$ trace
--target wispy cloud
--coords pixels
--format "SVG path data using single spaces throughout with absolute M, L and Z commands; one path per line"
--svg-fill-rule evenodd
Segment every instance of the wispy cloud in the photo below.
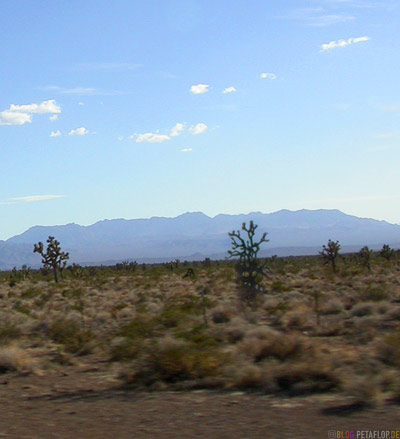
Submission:
M 149 132 L 151 133 L 148 133 L 133 135 L 130 137 L 132 138 L 136 137 L 136 143 L 143 143 L 141 142 L 150 143 L 162 143 L 171 139 L 171 137 L 167 135 L 163 134 L 153 133 Z
M 366 149 L 371 152 L 376 152 L 383 151 L 393 148 L 389 145 L 379 145 L 375 146 L 372 146 L 368 148 Z
M 364 37 L 350 38 L 347 40 L 343 40 L 333 41 L 329 43 L 321 45 L 321 52 L 327 51 L 330 50 L 337 48 L 341 48 L 346 47 L 350 45 L 369 41 L 370 39 L 369 37 L 365 36 Z
M 58 131 L 52 131 L 50 135 L 50 137 L 54 138 L 55 137 L 60 137 L 62 134 L 60 130 L 56 130 Z
M 316 204 L 320 206 L 321 204 L 328 203 L 335 205 L 342 203 L 351 203 L 361 201 L 371 201 L 388 200 L 392 200 L 399 199 L 400 195 L 376 195 L 372 196 L 364 196 L 350 197 L 331 199 L 326 199 L 314 200 L 303 203 L 304 205 L 306 204 L 310 205 L 311 204 Z
M 55 100 L 48 100 L 38 104 L 29 104 L 19 105 L 11 104 L 9 109 L 0 112 L 0 125 L 22 125 L 32 122 L 32 114 L 61 114 L 61 107 L 57 105 Z
M 20 202 L 29 203 L 36 202 L 45 201 L 55 199 L 65 198 L 65 195 L 32 195 L 34 196 L 30 196 L 16 197 L 10 199 L 13 203 Z
M 68 88 L 52 85 L 48 85 L 50 86 L 39 87 L 40 90 L 49 91 L 54 93 L 66 95 L 89 96 L 114 96 L 128 94 L 122 91 L 116 90 L 108 90 L 100 89 L 92 87 L 78 87 Z
M 103 62 L 101 63 L 80 63 L 75 66 L 73 70 L 84 71 L 107 71 L 114 72 L 131 71 L 136 70 L 144 66 L 138 63 L 118 62 Z
M 192 148 L 183 148 L 185 149 L 181 149 L 181 152 L 185 153 L 192 152 Z
M 52 123 L 53 122 L 57 120 L 58 119 L 58 115 L 54 114 L 55 115 L 50 116 L 49 119 Z
M 198 135 L 202 134 L 207 131 L 208 128 L 206 124 L 202 123 L 199 123 L 195 125 L 190 127 L 190 131 L 192 135 Z
M 395 113 L 400 112 L 400 104 L 396 103 L 389 104 L 387 103 L 375 103 L 377 104 L 373 104 L 376 109 L 382 112 L 384 112 Z
M 190 92 L 195 95 L 204 94 L 208 92 L 210 86 L 205 84 L 198 84 L 196 85 L 192 85 L 190 89 Z
M 277 79 L 277 75 L 273 73 L 261 73 L 260 78 L 263 79 L 271 80 L 275 80 Z
M 79 127 L 79 128 L 71 130 L 68 134 L 71 136 L 77 135 L 78 136 L 84 136 L 90 133 L 89 132 L 85 127 Z
M 400 131 L 391 131 L 393 132 L 382 133 L 375 135 L 375 139 L 386 140 L 400 137 Z
M 230 87 L 225 88 L 222 93 L 225 94 L 233 93 L 237 91 L 237 90 L 234 86 L 230 86 Z
M 314 2 L 328 6 L 334 8 L 348 7 L 349 8 L 369 8 L 367 9 L 373 8 L 379 6 L 381 6 L 381 3 L 375 1 L 355 0 L 314 0 Z
M 15 105 L 13 104 L 10 105 L 9 111 L 33 114 L 61 114 L 61 108 L 56 104 L 55 100 L 47 100 L 49 101 L 44 101 L 40 104 Z
M 136 143 L 162 143 L 170 140 L 181 135 L 185 128 L 185 123 L 176 123 L 171 129 L 169 134 L 160 134 L 158 130 L 154 133 L 150 132 L 141 134 L 134 134 L 129 137 L 132 139 L 136 139 Z
M 324 27 L 354 20 L 357 18 L 353 15 L 331 11 L 326 9 L 322 7 L 316 7 L 314 8 L 302 8 L 293 10 L 288 13 L 284 16 L 282 18 L 298 21 L 302 23 L 307 26 L 316 27 Z

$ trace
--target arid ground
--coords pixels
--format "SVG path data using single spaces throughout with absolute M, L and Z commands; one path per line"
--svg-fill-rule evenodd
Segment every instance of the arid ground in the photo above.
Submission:
M 56 284 L 50 274 L 25 269 L 1 274 L 0 367 L 0 437 L 19 438 L 226 438 L 275 438 L 328 437 L 328 431 L 400 429 L 400 261 L 395 257 L 387 261 L 375 254 L 370 269 L 360 265 L 356 256 L 348 254 L 340 260 L 336 275 L 318 257 L 270 259 L 271 276 L 262 282 L 267 292 L 251 303 L 241 301 L 233 263 L 223 262 L 185 263 L 139 266 L 124 263 L 113 267 L 84 268 L 75 266 L 65 271 L 63 280 Z M 195 276 L 183 278 L 189 267 L 194 269 Z

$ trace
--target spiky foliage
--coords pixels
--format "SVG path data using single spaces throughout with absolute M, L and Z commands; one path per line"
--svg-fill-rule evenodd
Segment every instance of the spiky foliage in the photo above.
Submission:
M 264 277 L 268 275 L 269 270 L 266 261 L 261 262 L 257 257 L 261 244 L 269 241 L 266 237 L 268 233 L 264 232 L 259 241 L 255 241 L 255 232 L 258 226 L 251 221 L 247 229 L 246 223 L 242 223 L 242 229 L 247 235 L 247 239 L 242 237 L 240 231 L 233 231 L 229 233 L 232 243 L 232 250 L 228 251 L 229 257 L 234 258 L 239 258 L 236 267 L 238 278 L 241 287 L 241 298 L 247 300 L 253 299 L 259 294 L 265 291 L 260 283 Z
M 44 246 L 42 242 L 37 243 L 39 244 L 34 244 L 34 253 L 39 253 L 42 257 L 42 263 L 45 269 L 50 269 L 53 271 L 55 282 L 59 282 L 59 275 L 66 266 L 67 262 L 69 258 L 69 253 L 63 252 L 61 250 L 60 244 L 54 237 L 50 236 L 47 240 L 47 248 L 45 253 Z
M 334 242 L 329 239 L 327 245 L 323 245 L 323 249 L 320 253 L 320 254 L 323 258 L 324 263 L 327 264 L 331 264 L 332 269 L 335 274 L 337 271 L 336 261 L 341 247 L 338 241 Z
M 364 267 L 368 269 L 368 271 L 371 271 L 371 259 L 373 252 L 368 246 L 364 246 L 358 253 L 357 256 L 359 263 Z
M 395 254 L 395 250 L 390 247 L 389 245 L 385 244 L 379 252 L 380 256 L 389 261 L 390 260 L 394 258 Z

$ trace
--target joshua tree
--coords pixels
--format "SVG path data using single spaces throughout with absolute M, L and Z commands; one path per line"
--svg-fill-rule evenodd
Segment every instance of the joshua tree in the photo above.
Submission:
M 368 246 L 364 246 L 357 254 L 359 261 L 360 264 L 368 269 L 368 271 L 371 271 L 371 268 L 370 263 L 373 252 L 374 251 L 370 250 Z
M 323 245 L 323 249 L 320 253 L 320 254 L 323 258 L 325 264 L 326 264 L 330 263 L 332 267 L 333 272 L 335 273 L 337 272 L 336 261 L 339 251 L 341 247 L 338 241 L 334 242 L 329 239 L 328 242 L 327 246 Z
M 55 282 L 58 282 L 58 274 L 62 272 L 66 265 L 69 258 L 69 253 L 61 252 L 60 244 L 54 237 L 50 236 L 47 240 L 47 248 L 45 253 L 44 246 L 42 242 L 34 245 L 34 253 L 39 253 L 42 257 L 42 263 L 45 269 L 52 269 L 53 271 Z
M 389 245 L 385 244 L 380 251 L 380 256 L 384 258 L 389 261 L 390 259 L 394 258 L 395 254 L 395 250 L 390 247 Z
M 228 251 L 229 257 L 240 257 L 236 267 L 240 284 L 243 288 L 241 292 L 242 298 L 246 300 L 254 299 L 258 294 L 264 292 L 261 282 L 263 278 L 268 275 L 269 269 L 266 265 L 266 262 L 262 263 L 257 259 L 257 255 L 260 249 L 260 245 L 269 241 L 266 237 L 268 233 L 264 233 L 259 241 L 255 241 L 255 232 L 258 226 L 254 224 L 251 220 L 248 229 L 245 222 L 242 225 L 242 229 L 247 235 L 247 239 L 240 236 L 240 231 L 233 231 L 229 233 L 232 243 L 232 250 Z

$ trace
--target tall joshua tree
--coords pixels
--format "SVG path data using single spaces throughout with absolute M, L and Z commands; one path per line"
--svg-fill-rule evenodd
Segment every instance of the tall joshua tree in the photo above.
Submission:
M 37 243 L 39 244 L 34 244 L 34 248 L 33 253 L 39 253 L 42 257 L 42 263 L 45 269 L 50 269 L 53 271 L 55 282 L 60 281 L 58 276 L 66 266 L 67 262 L 69 258 L 69 253 L 63 252 L 61 250 L 60 244 L 54 237 L 50 236 L 47 240 L 47 248 L 45 253 L 44 246 L 42 242 Z
M 320 253 L 320 254 L 323 258 L 325 264 L 329 264 L 330 262 L 333 272 L 336 273 L 337 271 L 336 261 L 338 254 L 339 256 L 339 251 L 341 247 L 338 241 L 334 242 L 329 239 L 328 242 L 327 246 L 323 245 L 323 249 Z
M 247 300 L 253 299 L 260 293 L 264 291 L 261 284 L 262 280 L 270 270 L 266 265 L 266 262 L 262 263 L 257 257 L 261 244 L 270 241 L 266 239 L 267 233 L 263 234 L 258 242 L 255 239 L 255 232 L 258 226 L 251 221 L 248 228 L 244 222 L 241 229 L 247 234 L 247 237 L 242 237 L 239 231 L 233 231 L 228 234 L 232 241 L 232 250 L 228 250 L 229 257 L 238 257 L 239 259 L 236 268 L 238 275 L 239 283 L 242 285 L 241 298 Z

